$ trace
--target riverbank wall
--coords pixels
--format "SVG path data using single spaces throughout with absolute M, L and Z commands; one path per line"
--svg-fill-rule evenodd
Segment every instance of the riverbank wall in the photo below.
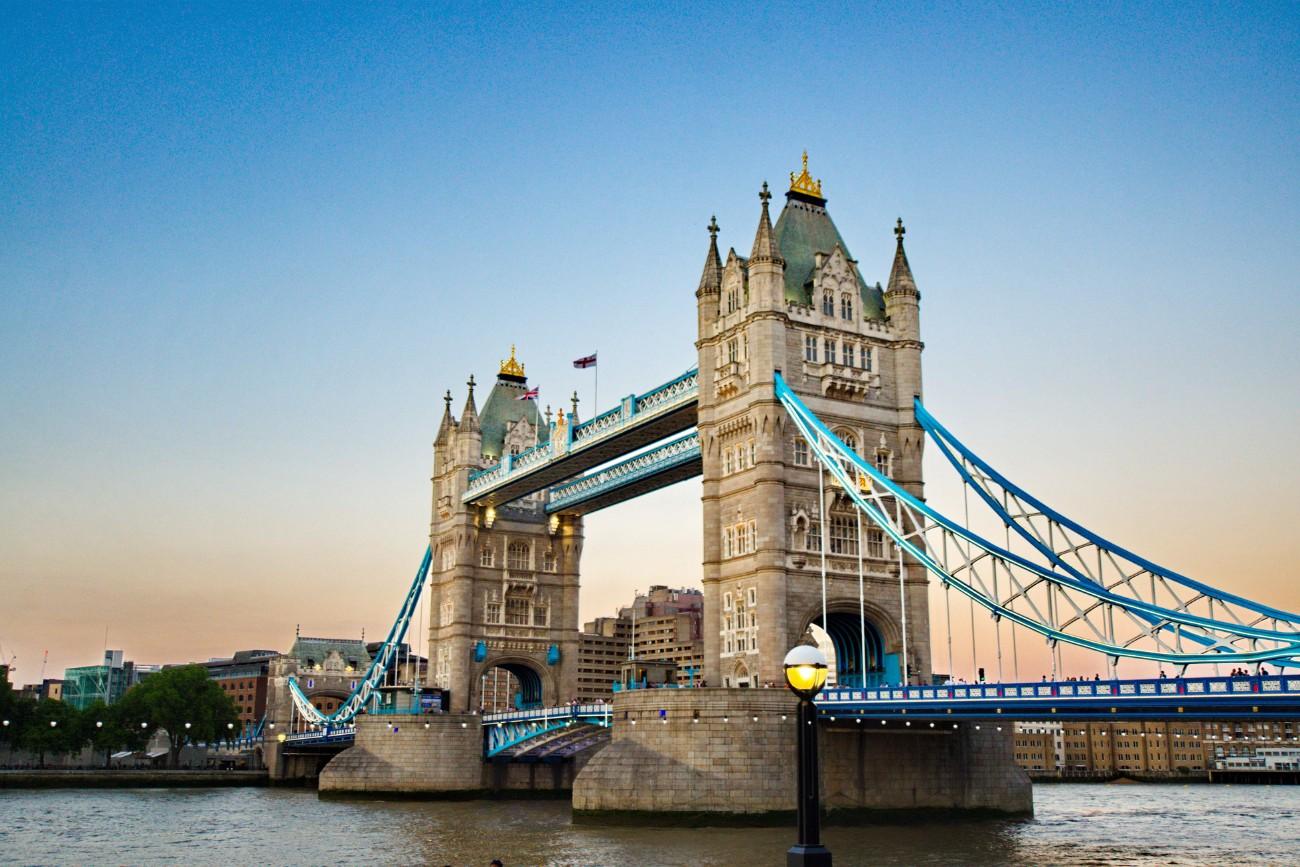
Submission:
M 2 770 L 0 774 L 0 789 L 67 788 L 176 788 L 254 786 L 266 786 L 269 781 L 266 771 L 133 770 Z

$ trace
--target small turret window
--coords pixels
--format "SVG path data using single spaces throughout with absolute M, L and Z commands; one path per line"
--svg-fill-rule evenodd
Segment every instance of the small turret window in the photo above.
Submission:
M 793 444 L 793 457 L 795 465 L 806 466 L 809 464 L 809 450 L 807 441 L 801 437 L 796 437 Z
M 835 312 L 835 308 L 833 295 L 828 292 L 823 294 L 822 307 L 823 314 L 830 316 L 834 316 Z
M 846 294 L 841 297 L 840 315 L 843 320 L 851 320 L 853 315 L 853 304 L 850 296 Z
M 556 556 L 554 552 L 548 549 L 543 555 L 543 568 L 545 572 L 552 573 L 556 572 Z
M 815 363 L 818 359 L 818 351 L 817 340 L 813 335 L 805 336 L 805 360 Z
M 494 567 L 494 549 L 488 546 L 486 546 L 481 549 L 480 558 L 480 566 L 485 567 Z
M 835 341 L 828 339 L 824 340 L 825 361 L 830 364 L 836 364 L 836 345 Z
M 878 472 L 882 475 L 887 477 L 891 477 L 891 452 L 887 449 L 877 449 L 875 457 L 875 465 Z
M 872 348 L 868 346 L 864 346 L 862 349 L 862 357 L 861 361 L 862 369 L 869 371 L 873 371 L 873 353 Z
M 731 363 L 737 363 L 739 356 L 739 350 L 738 341 L 732 339 L 727 343 L 728 361 Z
M 844 345 L 844 364 L 849 367 L 853 367 L 856 366 L 855 357 L 855 351 L 856 347 L 852 344 L 846 343 Z

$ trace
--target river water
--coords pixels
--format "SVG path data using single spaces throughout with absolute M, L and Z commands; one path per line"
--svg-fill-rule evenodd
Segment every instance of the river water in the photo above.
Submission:
M 566 801 L 486 801 L 452 802 L 320 799 L 308 790 L 240 789 L 64 790 L 0 791 L 0 864 L 281 864 L 486 865 L 495 857 L 508 865 L 780 865 L 792 838 L 792 828 L 614 828 L 572 824 Z M 1300 864 L 1300 787 L 1268 786 L 1101 784 L 1036 785 L 1033 820 L 831 827 L 824 833 L 837 865 L 996 864 L 1028 865 L 1235 864 Z

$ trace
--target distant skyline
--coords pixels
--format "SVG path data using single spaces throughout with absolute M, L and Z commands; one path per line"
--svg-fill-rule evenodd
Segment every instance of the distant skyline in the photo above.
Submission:
M 99 660 L 104 642 L 144 664 L 199 660 L 253 647 L 288 649 L 294 634 L 382 637 L 427 544 L 432 448 L 445 388 L 459 414 L 469 374 L 487 385 L 514 343 L 543 404 L 566 407 L 575 388 L 590 416 L 592 372 L 572 369 L 572 358 L 600 351 L 600 405 L 674 377 L 694 363 L 695 292 L 715 213 L 723 247 L 749 252 L 764 179 L 779 193 L 803 149 L 867 281 L 887 280 L 898 216 L 921 294 L 926 404 L 967 442 L 1047 502 L 1157 561 L 1236 593 L 1299 610 L 1300 458 L 1300 5 L 1190 5 L 717 6 L 593 7 L 580 14 L 526 5 L 10 5 L 0 42 L 0 408 L 0 663 L 16 653 L 19 683 L 38 679 L 42 650 L 51 651 L 47 676 Z M 648 584 L 700 585 L 699 481 L 690 481 L 587 519 L 581 617 L 609 614 Z M 927 495 L 940 511 L 959 512 L 961 491 L 932 449 L 926 456 Z M 934 667 L 946 668 L 940 597 L 933 592 Z M 957 673 L 969 675 L 968 638 L 957 628 Z M 1046 664 L 1021 638 L 1022 674 Z

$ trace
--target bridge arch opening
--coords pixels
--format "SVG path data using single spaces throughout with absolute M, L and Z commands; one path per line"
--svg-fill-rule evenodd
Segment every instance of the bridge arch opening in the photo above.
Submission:
M 876 687 L 890 682 L 891 670 L 897 668 L 896 655 L 885 653 L 885 641 L 880 631 L 869 617 L 865 621 L 865 625 L 857 612 L 832 611 L 827 614 L 825 626 L 820 613 L 811 619 L 811 625 L 820 645 L 827 654 L 834 675 L 835 683 L 840 686 L 862 688 Z
M 486 712 L 497 712 L 528 709 L 543 706 L 545 693 L 542 674 L 529 664 L 516 661 L 500 661 L 484 669 L 480 677 L 480 707 Z

